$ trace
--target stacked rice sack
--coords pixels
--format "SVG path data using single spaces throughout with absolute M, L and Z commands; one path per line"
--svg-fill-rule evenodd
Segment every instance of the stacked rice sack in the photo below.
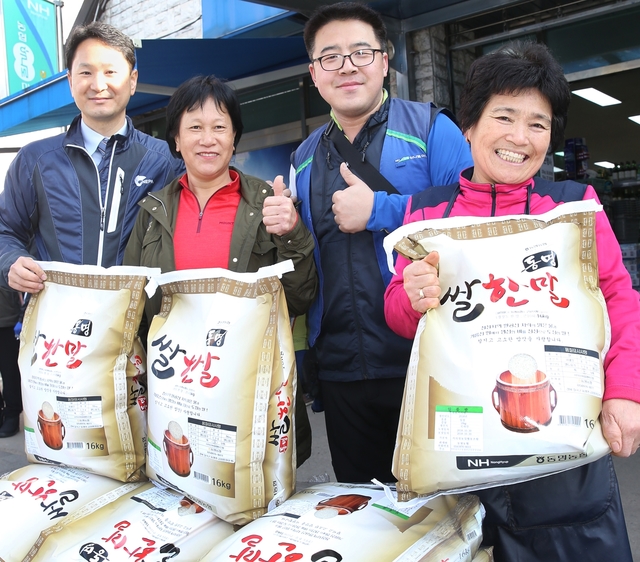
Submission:
M 118 481 L 71 468 L 33 464 L 16 470 L 0 478 L 0 562 L 21 562 L 35 545 L 40 544 L 49 533 L 51 528 L 85 510 L 97 509 L 101 507 L 136 488 L 140 484 L 124 484 Z
M 446 496 L 412 507 L 398 508 L 386 495 L 382 486 L 326 483 L 312 486 L 301 491 L 259 519 L 248 524 L 220 543 L 202 558 L 202 562 L 220 562 L 230 560 L 303 560 L 328 562 L 374 560 L 382 562 L 406 562 L 452 560 L 471 561 L 478 550 L 481 540 L 481 526 L 483 510 L 476 496 Z
M 136 560 L 148 560 L 197 561 L 216 544 L 233 533 L 233 527 L 176 492 L 158 487 L 151 483 L 144 483 L 110 503 L 94 511 L 86 510 L 82 513 L 61 522 L 47 534 L 42 541 L 23 562 L 65 562 L 95 560 L 114 562 Z
M 21 337 L 20 365 L 23 370 L 26 444 L 29 461 L 44 462 L 18 470 L 0 483 L 0 528 L 0 562 L 151 559 L 212 560 L 266 555 L 295 560 L 351 560 L 428 561 L 448 557 L 462 561 L 481 560 L 481 525 L 483 510 L 475 496 L 448 496 L 412 507 L 398 508 L 381 487 L 325 483 L 305 490 L 288 500 L 295 488 L 295 358 L 285 298 L 278 276 L 289 270 L 291 264 L 280 264 L 253 274 L 236 274 L 226 270 L 183 271 L 154 277 L 149 292 L 158 284 L 163 292 L 162 312 L 151 322 L 147 359 L 136 337 L 144 303 L 143 286 L 156 271 L 139 268 L 96 268 L 47 262 L 45 289 L 29 304 Z M 158 484 L 142 483 L 148 426 L 147 472 Z M 234 535 L 232 523 L 245 525 Z

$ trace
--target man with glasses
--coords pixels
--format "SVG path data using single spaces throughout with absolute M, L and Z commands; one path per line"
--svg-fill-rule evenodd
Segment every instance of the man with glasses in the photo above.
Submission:
M 472 164 L 469 149 L 457 125 L 442 113 L 432 119 L 433 105 L 389 98 L 382 86 L 388 71 L 386 29 L 378 13 L 362 4 L 341 3 L 321 7 L 307 22 L 303 36 L 311 61 L 309 68 L 314 83 L 331 108 L 331 122 L 310 135 L 292 156 L 291 188 L 301 202 L 301 216 L 317 239 L 315 254 L 321 282 L 320 293 L 309 314 L 309 341 L 316 355 L 332 463 L 337 479 L 344 482 L 394 481 L 391 466 L 405 378 L 412 342 L 396 335 L 386 326 L 383 309 L 383 294 L 390 277 L 381 243 L 386 233 L 400 227 L 409 195 L 429 187 L 455 182 L 460 170 Z M 372 164 L 376 185 L 368 185 L 348 169 L 345 160 L 355 161 L 334 143 L 338 132 L 357 150 L 357 158 Z M 376 170 L 394 187 L 380 188 L 384 183 Z

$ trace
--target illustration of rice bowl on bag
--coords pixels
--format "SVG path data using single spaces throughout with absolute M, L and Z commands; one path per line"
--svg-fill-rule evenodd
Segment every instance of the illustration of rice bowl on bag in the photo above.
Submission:
M 37 425 L 45 445 L 50 448 L 56 450 L 62 449 L 65 433 L 65 427 L 59 415 L 54 410 L 50 403 L 45 401 L 38 413 Z
M 157 269 L 117 266 L 109 268 L 53 262 L 40 262 L 47 275 L 43 290 L 32 296 L 25 312 L 20 339 L 19 365 L 21 373 L 26 454 L 28 461 L 68 465 L 125 482 L 147 480 L 143 470 L 145 458 L 147 394 L 145 352 L 137 334 L 145 301 L 144 287 L 152 274 L 160 273 Z
M 164 431 L 163 448 L 168 464 L 172 471 L 179 476 L 186 477 L 190 474 L 191 467 L 194 459 L 192 450 L 188 439 L 184 434 L 182 429 L 178 422 L 171 420 L 168 425 L 168 429 Z
M 321 519 L 328 519 L 340 515 L 347 515 L 364 509 L 372 498 L 369 496 L 358 494 L 346 494 L 322 500 L 316 507 L 316 511 L 315 516 Z
M 147 475 L 153 480 L 176 490 L 227 522 L 244 524 L 262 515 L 291 495 L 295 486 L 295 405 L 296 377 L 293 344 L 287 306 L 279 276 L 289 270 L 291 262 L 282 263 L 253 273 L 238 273 L 222 269 L 184 270 L 161 275 L 151 281 L 148 292 L 160 287 L 162 291 L 162 307 L 151 323 L 148 338 L 149 397 Z
M 442 493 L 457 493 L 521 482 L 596 461 L 610 451 L 599 421 L 604 390 L 604 361 L 610 345 L 611 332 L 605 299 L 599 286 L 595 223 L 600 207 L 594 200 L 565 203 L 544 214 L 495 217 L 456 217 L 408 223 L 387 237 L 384 241 L 391 269 L 394 249 L 409 260 L 419 260 L 433 250 L 439 253 L 440 305 L 419 317 L 408 368 L 393 463 L 399 499 L 430 498 Z
M 501 419 L 503 426 L 512 431 L 519 432 L 530 432 L 539 431 L 540 426 L 548 426 L 551 422 L 552 413 L 557 405 L 557 394 L 546 375 L 537 369 L 537 364 L 534 358 L 530 355 L 524 353 L 515 355 L 509 360 L 509 369 L 498 376 L 492 395 L 493 404 Z

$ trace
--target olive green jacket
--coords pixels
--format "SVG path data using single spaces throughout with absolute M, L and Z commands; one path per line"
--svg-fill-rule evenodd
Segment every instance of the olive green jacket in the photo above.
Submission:
M 271 194 L 271 187 L 264 181 L 231 168 L 239 173 L 241 185 L 241 199 L 237 212 L 232 233 L 228 269 L 237 272 L 256 272 L 260 267 L 272 265 L 291 258 L 296 270 L 282 276 L 282 280 L 290 316 L 304 315 L 315 298 L 318 287 L 318 279 L 313 256 L 314 242 L 311 234 L 299 219 L 291 233 L 281 237 L 268 233 L 262 221 L 262 210 L 264 199 Z M 163 274 L 176 270 L 173 241 L 181 189 L 178 178 L 157 192 L 150 193 L 138 203 L 141 208 L 125 251 L 124 264 L 160 268 Z M 147 307 L 147 316 L 150 321 L 160 309 L 161 297 L 158 291 Z
M 260 267 L 272 265 L 291 258 L 296 270 L 283 275 L 281 281 L 284 289 L 290 316 L 297 316 L 305 313 L 315 298 L 318 288 L 318 281 L 313 254 L 314 244 L 313 237 L 301 220 L 298 220 L 292 232 L 283 236 L 268 234 L 262 220 L 262 210 L 264 199 L 272 193 L 272 188 L 264 181 L 252 176 L 245 175 L 237 169 L 232 168 L 240 175 L 241 200 L 236 214 L 231 241 L 228 269 L 237 272 L 256 272 Z M 149 194 L 139 202 L 141 209 L 138 215 L 124 255 L 124 264 L 160 268 L 163 273 L 175 271 L 175 261 L 173 239 L 176 224 L 181 188 L 178 177 L 161 190 Z M 309 457 L 311 448 L 311 430 L 299 383 L 296 401 L 296 433 L 298 466 Z M 145 306 L 146 317 L 141 328 L 143 338 L 154 315 L 161 310 L 162 293 L 158 290 Z

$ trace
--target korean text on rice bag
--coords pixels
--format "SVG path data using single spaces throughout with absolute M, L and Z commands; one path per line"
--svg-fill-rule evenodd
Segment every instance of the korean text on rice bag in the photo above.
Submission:
M 158 487 L 151 483 L 144 483 L 118 499 L 92 512 L 86 510 L 82 515 L 62 522 L 47 535 L 42 543 L 24 562 L 82 562 L 87 560 L 117 562 L 136 560 L 150 560 L 197 561 L 216 544 L 233 533 L 233 526 L 220 520 L 200 506 L 176 492 Z
M 118 481 L 75 469 L 58 466 L 32 464 L 16 470 L 0 478 L 0 562 L 20 562 L 43 540 L 50 528 L 74 516 L 85 509 L 101 506 L 135 488 L 138 484 L 124 484 Z
M 144 268 L 83 266 L 43 261 L 42 266 L 47 275 L 44 289 L 32 297 L 26 310 L 20 340 L 19 364 L 21 373 L 24 410 L 25 443 L 28 461 L 69 465 L 123 481 L 145 480 L 144 471 L 146 436 L 146 392 L 144 351 L 136 335 L 143 310 L 145 295 L 143 291 L 148 275 L 157 271 Z
M 163 292 L 162 311 L 153 319 L 148 338 L 149 397 L 147 473 L 149 477 L 180 491 L 228 522 L 242 524 L 257 518 L 292 494 L 295 484 L 294 402 L 296 379 L 293 344 L 284 292 L 276 273 L 286 269 L 280 264 L 254 273 L 237 274 L 226 270 L 188 270 L 163 275 L 157 278 Z
M 407 224 L 389 238 L 404 238 L 394 247 L 411 259 L 420 259 L 430 251 L 439 251 L 440 306 L 427 312 L 420 320 L 412 349 L 393 464 L 401 500 L 419 496 L 430 497 L 444 491 L 459 492 L 524 481 L 593 461 L 609 452 L 599 422 L 604 384 L 603 360 L 610 344 L 610 327 L 604 299 L 599 287 L 595 231 L 596 202 L 567 203 L 544 215 L 487 218 L 461 217 Z

